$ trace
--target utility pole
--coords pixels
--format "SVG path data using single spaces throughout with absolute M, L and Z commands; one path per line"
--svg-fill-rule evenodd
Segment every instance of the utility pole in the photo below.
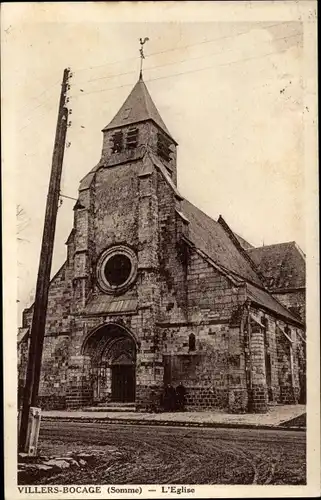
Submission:
M 70 68 L 64 70 L 59 105 L 50 179 L 47 198 L 42 242 L 37 280 L 36 291 L 31 329 L 26 379 L 23 396 L 23 401 L 19 434 L 19 451 L 24 452 L 28 446 L 28 437 L 31 431 L 30 426 L 32 419 L 30 415 L 30 408 L 36 408 L 35 416 L 39 416 L 41 411 L 37 408 L 43 346 L 44 340 L 50 278 L 56 223 L 60 192 L 60 184 L 61 178 L 69 111 L 66 106 L 67 100 L 66 95 L 69 88 Z

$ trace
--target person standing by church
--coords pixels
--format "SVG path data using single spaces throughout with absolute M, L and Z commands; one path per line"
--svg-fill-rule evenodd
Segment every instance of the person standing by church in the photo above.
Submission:
M 169 388 L 169 411 L 175 411 L 177 407 L 177 404 L 176 393 L 175 389 L 170 383 Z
M 169 384 L 164 387 L 163 396 L 162 400 L 163 406 L 164 411 L 166 412 L 170 410 L 170 386 Z
M 174 411 L 176 407 L 176 392 L 174 388 L 171 384 L 167 384 L 164 389 L 163 403 L 164 411 Z
M 180 382 L 176 389 L 176 395 L 177 405 L 177 409 L 180 411 L 184 411 L 185 409 L 185 398 L 186 390 L 182 382 Z

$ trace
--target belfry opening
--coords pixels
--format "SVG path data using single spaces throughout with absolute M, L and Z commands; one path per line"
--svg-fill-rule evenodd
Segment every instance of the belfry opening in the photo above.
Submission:
M 122 326 L 115 324 L 110 324 L 101 326 L 88 336 L 83 345 L 83 354 L 90 359 L 90 370 L 92 385 L 92 395 L 94 404 L 103 404 L 108 402 L 123 403 L 130 403 L 135 401 L 136 373 L 136 344 L 131 334 Z

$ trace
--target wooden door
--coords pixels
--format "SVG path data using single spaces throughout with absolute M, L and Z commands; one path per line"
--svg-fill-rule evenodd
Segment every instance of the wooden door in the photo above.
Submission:
M 115 402 L 134 402 L 135 398 L 135 367 L 132 365 L 113 365 L 112 370 L 112 400 Z

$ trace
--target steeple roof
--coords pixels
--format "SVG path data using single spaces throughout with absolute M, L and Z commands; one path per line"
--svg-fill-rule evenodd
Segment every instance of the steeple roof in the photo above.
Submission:
M 113 119 L 103 130 L 104 131 L 125 126 L 144 121 L 151 120 L 159 127 L 176 143 L 169 132 L 158 111 L 154 103 L 142 78 L 140 77 L 136 84 L 120 109 Z

